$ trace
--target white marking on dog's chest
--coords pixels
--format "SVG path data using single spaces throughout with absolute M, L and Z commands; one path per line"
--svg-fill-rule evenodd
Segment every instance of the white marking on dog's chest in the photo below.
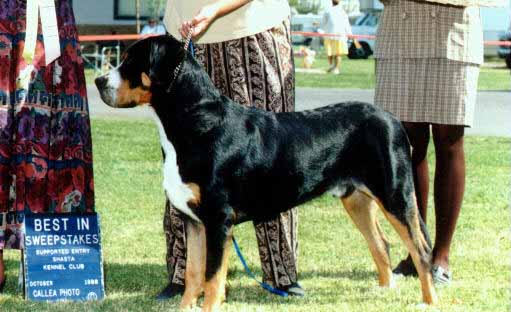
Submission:
M 182 181 L 177 163 L 177 155 L 175 149 L 172 144 L 168 139 L 160 119 L 154 110 L 152 110 L 154 119 L 159 132 L 162 148 L 165 154 L 165 160 L 163 166 L 163 186 L 166 192 L 168 198 L 172 205 L 180 211 L 195 220 L 201 222 L 188 205 L 188 204 L 194 197 L 192 190 Z

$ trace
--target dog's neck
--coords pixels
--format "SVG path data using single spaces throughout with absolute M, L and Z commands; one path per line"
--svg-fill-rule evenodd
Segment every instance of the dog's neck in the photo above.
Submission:
M 173 141 L 190 136 L 201 136 L 208 132 L 213 128 L 221 123 L 223 115 L 222 95 L 214 85 L 210 78 L 204 70 L 190 54 L 186 54 L 179 74 L 176 78 L 172 89 L 169 93 L 166 88 L 154 88 L 151 105 L 160 119 L 167 132 L 169 140 Z M 184 131 L 188 131 L 186 136 L 176 134 Z

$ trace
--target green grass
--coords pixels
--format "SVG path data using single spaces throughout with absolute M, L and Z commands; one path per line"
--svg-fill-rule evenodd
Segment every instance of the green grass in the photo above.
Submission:
M 375 66 L 375 60 L 371 58 L 366 60 L 353 60 L 343 57 L 341 64 L 341 75 L 323 74 L 318 74 L 299 72 L 296 73 L 296 86 L 301 87 L 336 88 L 373 89 L 375 85 L 375 76 L 374 72 Z M 504 60 L 492 59 L 489 63 L 482 66 L 479 78 L 478 90 L 510 90 L 511 80 L 509 69 L 505 68 Z M 312 68 L 325 70 L 329 67 L 327 59 L 323 56 L 317 57 Z M 304 65 L 301 57 L 295 57 L 295 65 L 298 69 Z
M 101 217 L 107 297 L 103 302 L 47 304 L 25 302 L 16 291 L 19 251 L 5 251 L 8 281 L 6 294 L 0 296 L 0 311 L 64 311 L 173 311 L 177 309 L 180 298 L 161 303 L 152 299 L 166 283 L 165 246 L 162 225 L 164 199 L 161 183 L 161 154 L 156 129 L 150 121 L 119 121 L 93 120 L 94 162 L 97 209 Z M 300 282 L 307 292 L 306 298 L 281 298 L 266 293 L 243 273 L 239 260 L 231 253 L 229 280 L 229 301 L 222 307 L 226 311 L 415 311 L 421 297 L 418 279 L 399 280 L 397 289 L 384 290 L 377 287 L 375 268 L 363 238 L 353 226 L 338 200 L 324 196 L 305 205 L 300 209 L 299 236 L 299 270 Z M 510 139 L 491 137 L 468 137 L 466 141 L 467 163 L 467 187 L 464 204 L 453 246 L 451 264 L 454 271 L 454 284 L 449 288 L 439 289 L 440 301 L 439 309 L 443 311 L 509 311 L 509 282 L 511 278 L 509 256 L 511 249 L 509 238 Z M 236 228 L 235 234 L 252 269 L 260 276 L 259 259 L 252 224 L 244 224 Z M 384 228 L 392 244 L 391 253 L 394 264 L 406 255 L 406 251 L 395 233 L 384 220 Z M 428 224 L 435 224 L 431 218 Z
M 344 57 L 342 61 L 342 75 L 320 74 L 296 72 L 296 87 L 333 88 L 366 89 L 373 89 L 375 85 L 375 77 L 374 70 L 375 68 L 374 59 L 362 60 L 352 60 Z M 481 68 L 478 90 L 495 90 L 499 91 L 506 90 L 510 90 L 511 81 L 510 72 L 505 66 L 504 61 L 499 59 L 492 59 Z M 329 67 L 326 57 L 320 55 L 316 60 L 313 66 L 314 69 L 320 69 L 325 70 Z M 88 68 L 85 72 L 87 81 L 90 85 L 94 80 L 94 71 Z M 295 57 L 295 64 L 297 68 L 302 67 L 303 62 L 301 57 Z

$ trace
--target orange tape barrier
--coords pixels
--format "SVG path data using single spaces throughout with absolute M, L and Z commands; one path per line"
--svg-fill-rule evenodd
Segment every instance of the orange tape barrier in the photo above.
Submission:
M 148 35 L 130 34 L 125 35 L 82 35 L 78 37 L 81 42 L 100 41 L 128 40 L 138 40 L 156 35 Z M 301 35 L 310 37 L 314 37 L 339 36 L 334 34 L 323 34 L 312 32 L 306 32 L 294 31 L 290 34 L 297 35 Z M 511 46 L 511 41 L 485 41 L 483 45 L 490 46 Z M 376 37 L 372 35 L 347 35 L 351 39 L 367 39 L 374 40 Z
M 308 32 L 292 31 L 291 34 L 300 35 L 311 37 L 327 37 L 337 36 L 339 35 L 331 34 L 323 34 L 312 32 Z M 511 46 L 511 41 L 484 41 L 484 45 L 489 46 Z M 353 39 L 368 39 L 372 40 L 376 39 L 376 36 L 372 35 L 347 35 L 348 38 Z
M 93 41 L 110 41 L 121 40 L 119 41 L 126 40 L 137 40 L 153 36 L 156 36 L 154 35 L 150 35 L 130 34 L 127 34 L 123 35 L 80 35 L 78 39 L 82 42 Z

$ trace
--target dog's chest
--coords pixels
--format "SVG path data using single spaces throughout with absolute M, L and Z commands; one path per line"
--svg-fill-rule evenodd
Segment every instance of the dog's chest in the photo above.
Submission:
M 187 184 L 183 183 L 182 179 L 179 173 L 179 169 L 177 163 L 177 156 L 175 148 L 168 139 L 162 123 L 158 115 L 153 111 L 153 117 L 157 126 L 163 151 L 165 155 L 165 160 L 163 166 L 163 186 L 166 193 L 167 197 L 174 207 L 183 213 L 195 220 L 201 222 L 195 214 L 190 208 L 188 204 L 190 201 L 194 200 L 194 193 Z

